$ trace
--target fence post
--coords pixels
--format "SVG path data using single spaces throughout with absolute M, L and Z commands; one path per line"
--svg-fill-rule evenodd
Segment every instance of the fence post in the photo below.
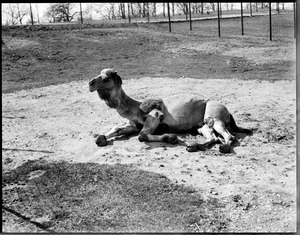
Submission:
M 243 4 L 241 1 L 241 23 L 242 31 L 242 35 L 244 35 L 244 30 L 243 17 Z
M 34 25 L 33 18 L 32 8 L 31 3 L 29 3 L 30 5 L 30 12 L 31 20 L 31 24 Z
M 169 27 L 169 32 L 171 32 L 171 25 L 170 14 L 170 10 L 169 1 L 167 4 L 168 15 Z
M 83 24 L 83 20 L 82 11 L 82 6 L 80 1 L 80 12 L 81 20 L 81 24 Z
M 218 16 L 218 33 L 219 37 L 221 37 L 220 24 L 220 15 L 219 2 L 217 2 L 217 6 Z
M 191 13 L 191 3 L 189 3 L 189 13 L 190 27 L 190 31 L 192 31 L 192 26 Z
M 270 37 L 270 41 L 272 41 L 272 23 L 271 8 L 271 2 L 269 2 L 269 23 Z
M 296 2 L 293 3 L 294 18 L 294 38 L 296 38 L 297 32 L 297 22 L 296 24 L 297 20 L 296 6 Z
M 147 3 L 147 16 L 148 24 L 150 21 L 150 16 L 149 7 L 149 3 Z

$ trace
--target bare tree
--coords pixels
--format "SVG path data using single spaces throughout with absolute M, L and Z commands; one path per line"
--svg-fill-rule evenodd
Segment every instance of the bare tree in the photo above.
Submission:
M 86 6 L 84 10 L 83 11 L 84 16 L 85 14 L 85 18 L 92 20 L 93 16 L 92 17 L 92 13 L 95 9 L 96 12 L 94 5 L 95 4 L 86 4 Z
M 38 4 L 35 4 L 36 9 L 37 21 L 39 23 L 40 23 L 40 19 L 39 12 Z
M 165 10 L 165 3 L 163 3 L 163 17 L 166 17 Z
M 142 3 L 142 10 L 143 8 L 142 13 L 142 17 L 146 17 L 146 3 Z
M 175 16 L 175 3 L 172 3 L 172 15 Z
M 17 3 L 18 18 L 18 20 L 21 26 L 22 24 L 22 19 L 23 19 L 26 14 L 27 16 L 27 13 L 25 12 L 21 12 L 20 9 L 19 3 Z
M 105 19 L 106 18 L 108 20 L 115 20 L 116 18 L 115 9 L 115 5 L 114 3 L 110 3 L 108 7 L 107 5 L 106 8 L 107 15 L 103 15 Z
M 122 19 L 126 19 L 126 18 L 125 3 L 120 3 L 119 6 L 119 14 Z
M 279 14 L 280 13 L 279 6 L 279 2 L 277 2 L 276 5 L 276 10 L 278 13 Z
M 51 17 L 54 23 L 55 22 L 68 22 L 72 21 L 75 16 L 78 12 L 73 10 L 73 5 L 70 3 L 60 3 L 58 4 L 52 4 L 48 10 L 46 12 L 46 16 Z
M 142 3 L 137 3 L 138 12 L 138 16 L 141 17 L 143 17 L 142 10 Z
M 28 8 L 22 4 L 21 7 L 18 2 L 17 4 L 4 4 L 6 5 L 2 6 L 2 10 L 7 19 L 7 24 L 15 25 L 18 24 L 22 25 L 24 17 L 27 15 L 28 15 Z
M 155 2 L 151 4 L 152 8 L 152 16 L 154 16 L 155 18 L 156 14 L 156 3 Z
M 179 8 L 178 9 L 182 11 L 184 15 L 185 14 L 186 16 L 187 12 L 187 4 L 185 3 L 178 3 L 175 5 Z
M 17 24 L 18 20 L 17 16 L 17 12 L 16 5 L 10 4 L 9 4 L 7 12 L 7 14 L 10 18 L 12 26 L 13 25 Z

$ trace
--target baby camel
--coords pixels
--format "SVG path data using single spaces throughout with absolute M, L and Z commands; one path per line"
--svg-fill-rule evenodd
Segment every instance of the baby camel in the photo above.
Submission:
M 252 133 L 250 130 L 241 128 L 236 125 L 234 119 L 225 106 L 214 101 L 204 100 L 189 94 L 180 94 L 157 100 L 151 99 L 141 102 L 131 98 L 123 91 L 121 77 L 112 69 L 108 68 L 102 70 L 100 74 L 89 82 L 89 88 L 90 92 L 97 91 L 99 96 L 110 108 L 114 108 L 123 117 L 129 119 L 129 124 L 119 127 L 113 128 L 104 135 L 99 135 L 96 141 L 97 146 L 103 146 L 107 145 L 107 140 L 117 136 L 128 135 L 139 133 L 139 141 L 158 142 L 164 142 L 174 144 L 180 142 L 175 133 L 188 132 L 192 130 L 196 130 L 206 138 L 206 142 L 199 144 L 194 144 L 187 146 L 187 151 L 192 152 L 203 150 L 208 146 L 219 141 L 222 143 L 219 147 L 219 151 L 223 153 L 230 153 L 230 146 L 235 138 L 228 130 L 227 128 L 234 132 Z M 164 133 L 157 134 L 158 130 Z

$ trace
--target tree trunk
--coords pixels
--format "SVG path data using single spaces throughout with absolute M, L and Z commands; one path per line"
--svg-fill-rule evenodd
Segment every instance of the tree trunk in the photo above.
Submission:
M 133 5 L 134 4 L 130 3 L 131 13 L 131 14 L 134 18 L 134 14 Z
M 153 6 L 152 16 L 156 17 L 154 16 L 156 16 L 156 3 L 154 1 Z
M 20 25 L 22 25 L 22 20 L 19 7 L 19 3 L 17 3 L 18 17 Z
M 38 5 L 36 3 L 37 16 L 37 22 L 40 23 L 39 12 Z
M 126 14 L 125 7 L 125 3 L 121 3 L 121 7 L 122 5 L 121 9 L 122 19 L 126 19 Z
M 31 3 L 29 3 L 30 5 L 30 10 L 31 22 L 32 26 L 34 24 L 33 20 L 33 16 L 32 11 Z
M 163 3 L 163 17 L 166 17 L 165 10 L 165 3 Z
M 172 15 L 175 16 L 175 3 L 172 3 Z
M 279 15 L 280 12 L 279 7 L 279 3 L 276 3 L 276 9 Z
M 143 3 L 143 6 L 142 17 L 146 17 L 146 3 Z
M 138 7 L 138 13 L 139 17 L 142 17 L 142 8 L 141 3 L 137 3 Z
M 201 13 L 203 16 L 204 8 L 204 3 L 202 1 L 201 6 Z

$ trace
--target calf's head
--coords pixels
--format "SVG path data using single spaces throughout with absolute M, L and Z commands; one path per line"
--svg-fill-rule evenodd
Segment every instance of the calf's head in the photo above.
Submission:
M 100 98 L 106 100 L 110 98 L 112 94 L 113 93 L 120 89 L 122 84 L 122 81 L 120 77 L 115 70 L 114 70 L 110 68 L 106 68 L 108 69 L 103 69 L 99 75 L 91 80 L 89 83 L 89 88 L 90 92 L 93 92 L 97 90 L 98 93 Z

